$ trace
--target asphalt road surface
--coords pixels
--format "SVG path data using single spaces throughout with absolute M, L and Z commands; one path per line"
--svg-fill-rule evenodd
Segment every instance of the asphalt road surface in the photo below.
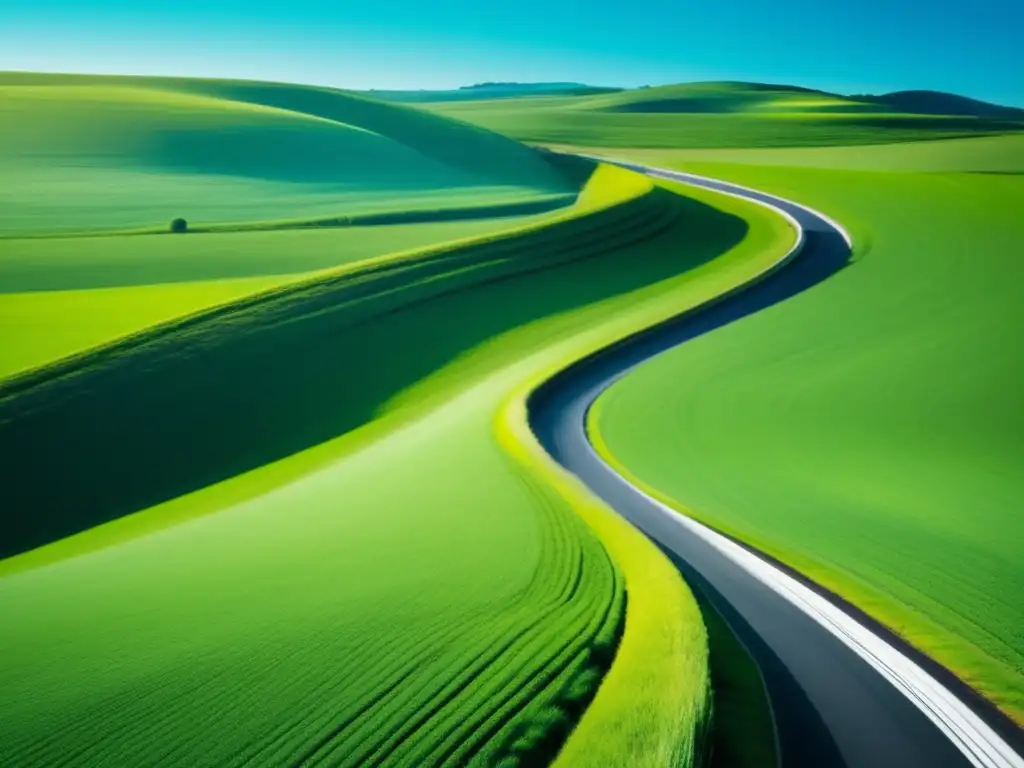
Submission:
M 1022 768 L 1024 762 L 1009 744 L 1019 745 L 1019 731 L 1007 719 L 996 717 L 951 677 L 914 654 L 852 608 L 754 552 L 669 509 L 630 485 L 596 454 L 585 433 L 587 408 L 604 389 L 634 366 L 671 347 L 795 295 L 846 267 L 851 251 L 849 238 L 839 225 L 816 212 L 766 194 L 706 178 L 632 165 L 634 169 L 757 200 L 792 218 L 802 230 L 801 246 L 770 276 L 707 307 L 662 324 L 575 365 L 542 386 L 530 399 L 530 425 L 550 455 L 657 543 L 675 563 L 690 585 L 706 593 L 748 648 L 761 669 L 771 699 L 783 768 L 964 768 L 971 766 Z

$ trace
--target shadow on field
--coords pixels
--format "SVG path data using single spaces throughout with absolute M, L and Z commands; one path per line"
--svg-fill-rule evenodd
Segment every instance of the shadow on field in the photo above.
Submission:
M 520 240 L 517 249 L 434 266 L 429 274 L 410 265 L 381 276 L 363 275 L 282 301 L 271 301 L 184 327 L 61 375 L 0 392 L 0 450 L 4 457 L 0 527 L 0 557 L 18 553 L 231 477 L 344 434 L 372 420 L 379 408 L 396 394 L 481 343 L 531 321 L 573 309 L 668 278 L 725 252 L 745 237 L 746 222 L 698 202 L 659 191 L 656 235 L 623 239 L 623 221 L 607 220 L 604 230 L 573 221 Z
M 694 590 L 708 629 L 715 717 L 711 737 L 711 768 L 732 768 L 736 766 L 780 766 L 780 755 L 785 755 L 785 768 L 813 768 L 845 765 L 824 720 L 791 672 L 746 620 L 687 562 L 666 548 L 660 547 Z
M 688 114 L 699 114 L 714 113 L 721 114 L 744 111 L 759 103 L 759 99 L 751 97 L 746 98 L 737 96 L 731 98 L 686 96 L 675 98 L 668 98 L 645 100 L 618 104 L 605 110 L 611 112 L 651 114 L 651 113 Z
M 542 178 L 548 191 L 571 191 L 557 174 L 545 174 L 536 153 L 500 135 L 481 131 L 478 127 L 461 122 L 457 123 L 429 112 L 401 105 L 366 99 L 354 94 L 316 87 L 297 87 L 286 84 L 228 81 L 193 81 L 184 82 L 184 89 L 216 98 L 224 98 L 317 117 L 344 126 L 354 126 L 388 138 L 451 167 L 459 168 L 478 178 L 535 187 Z M 175 89 L 175 81 L 169 80 L 165 83 Z

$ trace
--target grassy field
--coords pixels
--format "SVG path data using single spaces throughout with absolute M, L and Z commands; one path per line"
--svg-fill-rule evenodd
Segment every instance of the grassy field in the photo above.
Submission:
M 548 459 L 525 426 L 525 397 L 545 377 L 580 356 L 755 277 L 791 245 L 794 234 L 778 216 L 734 198 L 652 182 L 618 169 L 585 170 L 445 116 L 453 115 L 535 141 L 693 150 L 632 150 L 645 161 L 684 165 L 805 199 L 846 222 L 858 240 L 856 264 L 813 292 L 690 344 L 630 377 L 602 401 L 602 427 L 612 449 L 644 483 L 795 565 L 864 606 L 1020 717 L 1021 617 L 1011 598 L 1024 584 L 1013 557 L 1020 440 L 1011 387 L 1024 365 L 1005 335 L 1022 313 L 1012 306 L 1023 163 L 1016 116 L 910 113 L 911 100 L 852 99 L 787 87 L 720 84 L 568 94 L 564 83 L 524 97 L 492 87 L 414 109 L 329 89 L 255 82 L 0 73 L 0 215 L 0 372 L 0 441 L 5 459 L 0 521 L 0 744 L 17 765 L 464 765 L 638 768 L 696 765 L 710 745 L 739 764 L 757 764 L 771 749 L 771 727 L 750 661 L 655 548 Z M 729 149 L 729 144 L 816 145 L 839 141 L 867 146 Z M 188 217 L 192 234 L 163 234 L 173 216 Z M 871 142 L 927 137 L 894 150 Z
M 509 230 L 535 221 L 528 213 L 571 205 L 583 180 L 534 152 L 502 137 L 415 111 L 325 89 L 233 81 L 43 75 L 0 73 L 0 175 L 7 183 L 0 186 L 0 328 L 12 330 L 0 353 L 0 379 L 162 322 L 293 281 L 314 272 L 429 245 Z M 171 217 L 186 215 L 193 233 L 186 236 L 165 234 Z
M 166 227 L 174 217 L 184 217 L 194 226 L 421 211 L 436 218 L 469 208 L 501 208 L 541 199 L 564 204 L 575 189 L 541 157 L 509 139 L 405 107 L 381 103 L 331 89 L 239 81 L 45 75 L 0 72 L 0 175 L 6 180 L 0 198 L 0 235 L 93 231 Z
M 638 152 L 624 154 L 744 183 L 810 204 L 844 223 L 855 237 L 855 262 L 827 282 L 795 298 L 683 345 L 647 364 L 603 395 L 599 426 L 611 453 L 643 483 L 709 524 L 751 542 L 861 606 L 987 695 L 1019 722 L 1024 722 L 1024 608 L 1018 597 L 1024 590 L 1020 545 L 1024 532 L 1019 512 L 1024 486 L 1019 467 L 1024 441 L 1019 382 L 1024 378 L 1024 353 L 1016 340 L 1024 323 L 1021 301 L 1024 184 L 1018 136 L 903 146 L 823 149 Z M 899 171 L 870 170 L 891 162 Z
M 574 207 L 542 218 L 501 223 L 470 222 L 392 227 L 3 240 L 4 322 L 22 330 L 8 370 L 85 352 L 0 384 L 3 453 L 21 458 L 5 467 L 0 566 L 1 743 L 18 764 L 417 764 L 527 765 L 550 760 L 593 698 L 558 762 L 631 766 L 692 763 L 708 713 L 707 648 L 697 608 L 679 577 L 645 540 L 593 502 L 531 447 L 512 394 L 568 360 L 753 275 L 793 236 L 760 209 L 709 193 L 683 199 L 628 173 L 604 169 L 592 178 Z M 299 149 L 337 143 L 375 153 L 384 134 L 421 157 L 397 160 L 388 205 L 419 207 L 418 184 L 453 206 L 575 194 L 579 186 L 538 154 L 478 129 L 329 91 L 243 82 L 8 76 L 15 130 L 3 138 L 21 148 L 16 171 L 25 190 L 49 188 L 45 157 L 97 159 L 81 183 L 101 193 L 32 198 L 3 225 L 11 233 L 145 228 L 181 214 L 198 223 L 275 221 L 322 214 L 304 188 L 312 183 L 333 215 L 363 206 L 371 191 L 340 198 L 328 163 Z M 201 216 L 168 208 L 181 173 L 213 190 Z M 256 149 L 270 137 L 300 144 L 296 160 L 205 145 L 220 132 Z M 86 130 L 89 103 L 126 118 L 109 133 Z M 456 237 L 476 240 L 392 255 L 391 251 Z M 179 315 L 241 297 L 233 304 L 184 322 Z M 280 214 L 278 184 L 286 184 L 294 209 Z M 182 117 L 172 131 L 155 117 L 169 110 Z M 241 184 L 226 205 L 220 181 Z M 47 351 L 43 338 L 75 338 Z
M 0 328 L 13 330 L 0 350 L 0 378 L 16 374 L 151 326 L 308 277 L 313 274 L 431 245 L 497 234 L 545 220 L 545 215 L 428 223 L 278 231 L 248 231 L 184 236 L 144 235 L 110 235 L 93 237 L 13 239 L 4 241 L 0 267 Z
M 911 141 L 886 144 L 753 149 L 733 148 L 707 149 L 632 149 L 627 152 L 632 159 L 651 164 L 665 164 L 694 163 L 756 165 L 843 170 L 912 172 L 1024 173 L 1024 133 L 970 138 Z M 597 149 L 594 154 L 610 156 L 622 155 L 622 150 Z
M 1024 113 L 1011 111 L 1004 114 L 965 114 L 956 101 L 945 100 L 940 104 L 951 112 L 943 114 L 913 112 L 905 102 L 852 98 L 792 87 L 739 83 L 698 83 L 631 90 L 606 94 L 571 96 L 549 96 L 427 103 L 421 107 L 495 130 L 527 142 L 595 147 L 640 148 L 693 147 L 777 147 L 867 144 L 1017 132 L 1024 129 Z

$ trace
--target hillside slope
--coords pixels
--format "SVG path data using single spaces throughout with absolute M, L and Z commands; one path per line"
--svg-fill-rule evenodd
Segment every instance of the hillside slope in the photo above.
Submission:
M 4 480 L 3 542 L 13 556 L 0 566 L 0 611 L 6 617 L 0 651 L 12 663 L 0 669 L 1 739 L 17 764 L 45 764 L 69 755 L 94 764 L 229 765 L 547 765 L 592 696 L 600 724 L 572 735 L 574 765 L 649 766 L 692 764 L 707 714 L 707 645 L 695 605 L 678 576 L 640 536 L 618 551 L 602 547 L 609 536 L 575 515 L 580 489 L 567 480 L 554 484 L 509 447 L 511 420 L 499 419 L 512 393 L 571 360 L 759 271 L 794 235 L 764 210 L 710 193 L 684 199 L 626 172 L 606 168 L 594 175 L 577 208 L 559 221 L 461 248 L 442 248 L 352 274 L 332 274 L 7 386 L 0 443 L 23 446 Z M 617 518 L 590 505 L 589 514 L 614 527 Z
M 883 95 L 865 98 L 880 104 L 885 104 L 897 110 L 922 114 L 932 114 L 961 115 L 1019 120 L 1024 119 L 1024 109 L 1007 107 L 949 93 L 925 90 L 911 90 L 888 93 Z
M 398 105 L 388 105 L 331 89 L 243 81 L 55 75 L 0 73 L 0 174 L 11 181 L 0 208 L 0 234 L 95 230 L 163 226 L 178 215 L 199 224 L 339 216 L 381 211 L 424 210 L 443 218 L 445 212 L 546 200 L 552 205 L 568 203 L 576 187 L 534 151 L 498 135 Z
M 1024 589 L 1021 556 L 1023 481 L 1018 469 L 1024 445 L 1024 415 L 1019 404 L 1024 352 L 1016 342 L 1024 322 L 1018 287 L 1024 274 L 1020 257 L 1024 179 L 1018 172 L 948 172 L 992 163 L 966 143 L 947 142 L 933 148 L 928 173 L 839 169 L 851 160 L 850 150 L 836 149 L 826 168 L 744 164 L 742 150 L 734 150 L 728 163 L 640 156 L 768 191 L 812 205 L 844 223 L 855 237 L 855 262 L 824 283 L 782 303 L 690 341 L 641 367 L 602 395 L 600 428 L 610 449 L 641 481 L 682 505 L 695 516 L 766 551 L 855 603 L 985 694 L 1019 722 L 1024 722 L 1024 605 L 1017 597 Z M 751 161 L 760 162 L 766 153 L 750 150 Z
M 524 141 L 595 147 L 624 147 L 639 148 L 755 146 L 772 147 L 881 143 L 899 141 L 1005 133 L 1024 130 L 1024 113 L 995 107 L 986 112 L 979 109 L 975 101 L 970 110 L 962 106 L 970 100 L 951 96 L 940 101 L 946 112 L 935 112 L 936 99 L 927 100 L 927 104 L 909 97 L 848 97 L 793 86 L 730 82 L 711 82 L 661 86 L 594 95 L 558 96 L 426 104 L 424 108 L 481 125 Z M 916 112 L 915 106 L 929 106 Z
M 402 103 L 412 103 L 462 101 L 558 95 L 587 95 L 620 91 L 620 88 L 589 86 L 584 84 L 570 82 L 524 83 L 513 82 L 503 83 L 491 82 L 462 87 L 457 89 L 397 91 L 393 90 L 372 90 L 365 92 L 368 96 L 377 99 Z

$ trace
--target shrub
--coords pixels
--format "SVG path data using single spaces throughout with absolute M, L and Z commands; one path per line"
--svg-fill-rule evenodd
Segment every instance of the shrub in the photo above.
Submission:
M 186 220 L 182 218 L 176 218 L 171 221 L 170 230 L 173 233 L 184 233 L 188 230 L 188 225 Z

